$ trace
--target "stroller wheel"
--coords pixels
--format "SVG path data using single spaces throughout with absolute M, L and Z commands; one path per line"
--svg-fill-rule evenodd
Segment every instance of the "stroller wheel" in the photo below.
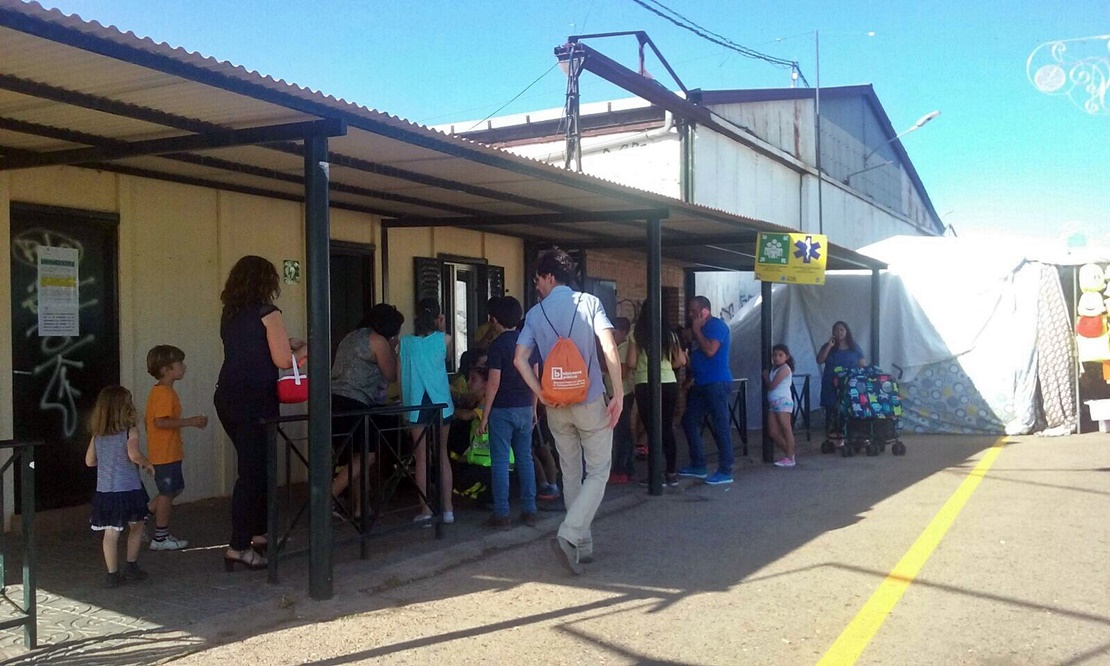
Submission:
M 853 457 L 856 453 L 855 449 L 851 443 L 845 442 L 840 448 L 841 456 L 846 458 Z
M 866 445 L 866 456 L 873 457 L 879 455 L 880 451 L 878 446 L 868 441 Z
M 904 456 L 906 453 L 906 446 L 900 441 L 895 441 L 891 448 L 893 455 L 898 456 Z

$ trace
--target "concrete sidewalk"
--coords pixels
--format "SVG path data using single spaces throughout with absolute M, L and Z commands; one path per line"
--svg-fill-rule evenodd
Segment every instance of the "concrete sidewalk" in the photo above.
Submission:
M 445 527 L 445 538 L 436 541 L 433 530 L 406 525 L 415 511 L 400 499 L 384 520 L 402 528 L 373 539 L 370 559 L 358 560 L 358 544 L 337 547 L 335 554 L 335 598 L 321 602 L 309 599 L 306 556 L 282 562 L 280 584 L 267 585 L 265 572 L 224 573 L 221 560 L 226 543 L 230 512 L 228 499 L 195 502 L 175 509 L 173 532 L 191 541 L 188 550 L 177 552 L 143 552 L 139 563 L 152 574 L 150 580 L 112 590 L 102 589 L 103 569 L 98 535 L 87 529 L 87 508 L 43 513 L 37 524 L 39 562 L 40 648 L 28 654 L 22 647 L 20 631 L 0 631 L 0 656 L 14 664 L 145 664 L 162 662 L 285 627 L 301 626 L 367 611 L 381 593 L 405 587 L 407 583 L 436 578 L 471 562 L 479 566 L 499 552 L 507 553 L 551 535 L 562 521 L 561 501 L 541 511 L 538 526 L 496 531 L 483 526 L 489 510 L 456 508 L 457 523 Z M 666 513 L 676 524 L 644 525 L 642 529 L 681 534 L 688 504 L 732 496 L 737 500 L 755 493 L 772 513 L 802 500 L 808 507 L 814 501 L 798 497 L 797 481 L 824 486 L 823 497 L 846 522 L 811 527 L 805 539 L 849 525 L 882 498 L 911 487 L 988 446 L 994 438 L 953 438 L 906 436 L 909 455 L 897 459 L 888 452 L 879 458 L 822 456 L 815 451 L 819 442 L 799 438 L 799 470 L 779 470 L 758 461 L 759 432 L 752 432 L 750 455 L 743 458 L 737 445 L 736 485 L 714 488 L 690 479 L 664 493 L 677 512 Z M 623 512 L 639 517 L 643 503 L 658 502 L 637 485 L 609 486 L 598 517 L 612 531 L 612 518 Z M 770 514 L 743 518 L 744 522 L 768 520 L 775 548 L 785 546 Z M 336 526 L 337 540 L 354 536 L 352 527 Z M 293 534 L 293 549 L 307 542 L 306 529 Z M 876 473 L 882 484 L 857 488 L 857 484 Z M 944 449 L 943 453 L 924 455 L 923 447 Z M 554 563 L 541 558 L 539 567 L 557 569 Z M 12 585 L 7 594 L 18 599 L 18 586 Z M 647 463 L 636 461 L 641 475 Z M 721 533 L 729 541 L 740 537 Z
M 1110 468 L 1110 436 L 1090 434 L 1070 437 L 911 437 L 906 458 L 806 456 L 791 471 L 764 465 L 745 470 L 734 485 L 720 487 L 687 479 L 674 491 L 605 517 L 595 523 L 595 560 L 580 577 L 565 573 L 544 542 L 503 549 L 406 585 L 357 593 L 360 578 L 348 579 L 352 594 L 314 607 L 337 619 L 312 622 L 311 613 L 270 631 L 182 658 L 181 665 L 222 663 L 343 665 L 356 664 L 674 664 L 859 664 L 929 666 L 936 664 L 1104 664 L 1110 657 L 1110 570 L 1105 557 L 1110 531 L 1106 521 L 1106 473 Z

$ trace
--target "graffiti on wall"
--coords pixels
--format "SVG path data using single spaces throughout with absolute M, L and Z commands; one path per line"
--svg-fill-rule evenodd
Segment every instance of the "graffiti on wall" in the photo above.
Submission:
M 77 352 L 93 344 L 96 340 L 95 334 L 87 334 L 82 336 L 41 336 L 38 345 L 39 358 L 30 373 L 37 378 L 46 377 L 46 382 L 38 401 L 39 409 L 45 412 L 56 411 L 61 413 L 63 431 L 66 437 L 73 437 L 79 425 L 77 400 L 83 394 L 70 376 L 71 372 L 83 369 L 86 365 Z M 13 260 L 37 270 L 38 249 L 43 246 L 77 249 L 79 260 L 84 257 L 84 248 L 79 240 L 42 228 L 31 228 L 12 240 Z M 37 280 L 32 279 L 22 289 L 23 294 L 18 306 L 37 318 L 39 297 Z M 33 323 L 23 330 L 15 333 L 30 340 L 38 336 L 38 323 Z M 79 303 L 79 311 L 99 304 L 99 299 L 90 298 Z M 95 278 L 85 278 L 78 283 L 78 290 L 95 285 Z

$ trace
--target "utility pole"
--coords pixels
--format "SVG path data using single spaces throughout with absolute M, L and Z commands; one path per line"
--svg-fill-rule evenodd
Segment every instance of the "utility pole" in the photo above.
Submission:
M 823 175 L 821 163 L 821 126 L 820 103 L 820 83 L 819 30 L 814 30 L 815 40 L 816 82 L 815 95 L 815 165 L 817 173 L 818 183 L 818 233 L 823 235 Z

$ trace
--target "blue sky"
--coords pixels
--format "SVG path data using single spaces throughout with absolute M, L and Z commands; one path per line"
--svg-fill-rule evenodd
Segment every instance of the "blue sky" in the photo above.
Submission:
M 797 62 L 811 84 L 816 82 L 814 31 L 819 30 L 821 86 L 872 83 L 895 128 L 900 131 L 934 109 L 942 116 L 902 140 L 942 218 L 962 235 L 1003 234 L 1055 239 L 1070 227 L 1110 242 L 1110 108 L 1092 116 L 1064 97 L 1042 94 L 1027 80 L 1026 63 L 1033 49 L 1045 42 L 1110 34 L 1110 1 L 1052 3 L 1028 0 L 824 2 L 820 1 L 661 0 L 665 6 L 738 44 Z M 571 34 L 644 29 L 690 89 L 788 87 L 789 71 L 742 56 L 681 29 L 628 0 L 465 0 L 365 2 L 322 0 L 306 3 L 240 1 L 59 0 L 42 4 L 207 55 L 427 125 L 562 106 L 565 82 L 551 52 Z M 636 67 L 635 40 L 623 38 L 593 41 L 591 45 L 626 65 Z M 589 75 L 581 81 L 584 102 L 629 96 Z M 662 67 L 649 61 L 648 70 L 672 88 Z M 1110 78 L 1110 51 L 1104 43 L 1099 55 Z M 1090 42 L 1070 45 L 1070 54 L 1090 47 Z M 533 83 L 515 102 L 499 109 Z

